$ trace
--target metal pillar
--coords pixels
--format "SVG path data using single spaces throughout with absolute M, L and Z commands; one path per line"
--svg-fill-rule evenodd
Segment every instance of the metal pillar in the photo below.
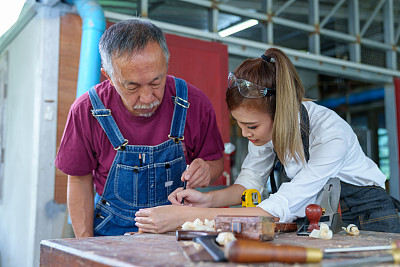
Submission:
M 309 51 L 312 53 L 319 55 L 320 53 L 320 38 L 319 11 L 319 0 L 309 0 L 309 17 L 308 19 L 310 24 L 314 26 L 314 32 L 311 33 L 309 37 Z
M 392 69 L 397 69 L 397 53 L 395 47 L 396 44 L 394 38 L 395 38 L 394 33 L 394 25 L 393 4 L 393 0 L 386 0 L 385 4 L 383 8 L 384 25 L 383 30 L 384 28 L 384 42 L 389 45 L 390 45 L 394 48 L 391 50 L 386 51 L 386 67 Z
M 385 84 L 385 96 L 384 100 L 385 104 L 385 109 L 386 127 L 388 136 L 389 152 L 390 172 L 389 187 L 389 191 L 390 195 L 398 199 L 400 195 L 399 192 L 399 168 L 398 137 L 398 130 L 396 111 L 396 101 L 395 88 L 393 84 Z
M 138 1 L 138 9 L 140 12 L 141 17 L 147 18 L 148 16 L 148 0 L 142 0 Z
M 219 12 L 218 8 L 215 7 L 217 6 L 212 6 L 208 11 L 208 29 L 210 32 L 217 33 L 218 31 L 218 20 Z
M 271 21 L 267 20 L 267 21 L 262 23 L 261 34 L 261 41 L 264 43 L 273 44 L 273 24 Z M 263 13 L 266 13 L 268 18 L 269 18 L 273 15 L 272 12 L 272 7 L 273 3 L 271 2 L 274 0 L 262 0 L 261 5 L 261 9 Z
M 358 0 L 350 0 L 349 3 L 349 13 L 348 11 L 349 16 L 348 25 L 349 29 L 349 33 L 357 37 L 355 42 L 350 42 L 349 44 L 349 48 L 350 60 L 359 63 L 361 62 L 361 54 L 360 35 L 360 31 L 359 6 Z

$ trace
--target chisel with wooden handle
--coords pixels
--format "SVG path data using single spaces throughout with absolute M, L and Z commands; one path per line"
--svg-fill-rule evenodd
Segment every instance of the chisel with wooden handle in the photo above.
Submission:
M 346 257 L 357 258 L 360 256 L 350 255 L 340 256 L 328 253 L 324 253 L 322 250 L 315 248 L 309 248 L 300 246 L 286 245 L 275 245 L 270 243 L 262 242 L 256 240 L 244 239 L 239 239 L 227 244 L 225 248 L 225 254 L 222 250 L 220 246 L 216 243 L 215 239 L 218 235 L 207 235 L 205 236 L 198 236 L 193 239 L 193 241 L 200 243 L 216 262 L 225 261 L 229 260 L 230 261 L 240 263 L 280 262 L 281 263 L 315 263 L 319 262 L 323 259 Z
M 316 263 L 321 261 L 324 257 L 324 253 L 319 249 L 288 245 L 275 245 L 263 242 L 253 240 L 239 239 L 228 244 L 225 248 L 225 256 L 227 260 L 238 263 L 250 263 L 269 262 L 292 263 Z
M 245 239 L 241 239 L 228 243 L 225 248 L 225 253 L 215 241 L 216 235 L 208 235 L 206 236 L 198 236 L 193 239 L 193 241 L 200 243 L 212 258 L 215 262 L 230 261 L 240 263 L 278 262 L 283 263 L 315 263 L 320 261 L 323 257 L 323 253 L 321 250 L 313 248 L 308 248 L 297 246 L 285 245 L 279 246 L 255 240 Z
M 343 257 L 337 254 L 335 256 L 334 253 L 343 252 L 356 252 L 363 251 L 386 250 L 391 250 L 391 254 L 386 256 L 369 257 L 370 262 L 391 262 L 400 263 L 400 249 L 396 249 L 400 247 L 400 241 L 394 241 L 391 245 L 383 246 L 374 246 L 339 248 L 335 248 L 322 250 L 315 248 L 311 248 L 289 245 L 276 245 L 268 243 L 255 241 L 256 240 L 239 239 L 228 244 L 225 249 L 225 255 L 226 259 L 233 262 L 242 263 L 274 262 L 287 263 L 315 263 L 319 262 L 323 259 L 332 258 L 338 258 Z M 356 260 L 347 261 L 352 264 L 365 263 L 368 261 Z M 340 266 L 345 266 L 345 264 Z

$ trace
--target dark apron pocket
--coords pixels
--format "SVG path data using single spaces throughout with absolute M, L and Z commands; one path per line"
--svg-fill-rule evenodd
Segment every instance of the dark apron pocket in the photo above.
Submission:
M 376 210 L 360 216 L 360 230 L 386 232 L 400 233 L 400 218 L 398 214 L 395 209 L 386 209 L 383 207 L 380 211 Z

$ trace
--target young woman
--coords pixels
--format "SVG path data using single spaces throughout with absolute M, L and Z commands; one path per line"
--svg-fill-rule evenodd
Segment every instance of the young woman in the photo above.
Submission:
M 295 68 L 283 51 L 271 47 L 259 58 L 245 60 L 233 73 L 229 74 L 226 96 L 228 108 L 241 129 L 243 136 L 249 139 L 248 152 L 240 173 L 234 184 L 226 189 L 204 193 L 191 189 L 183 190 L 179 188 L 168 197 L 173 205 L 141 210 L 136 213 L 137 226 L 146 232 L 163 232 L 175 229 L 186 221 L 193 221 L 197 218 L 204 219 L 213 219 L 218 214 L 272 216 L 278 221 L 289 222 L 304 216 L 306 206 L 316 202 L 318 194 L 330 178 L 336 177 L 340 179 L 341 187 L 340 202 L 343 222 L 356 224 L 360 230 L 366 230 L 390 232 L 400 232 L 399 216 L 392 199 L 387 193 L 384 185 L 386 178 L 373 161 L 365 156 L 350 125 L 331 110 L 304 99 L 304 89 Z M 275 158 L 280 159 L 289 182 L 283 183 L 277 192 L 271 195 L 254 208 L 238 208 L 222 209 L 216 208 L 241 204 L 241 196 L 244 190 L 252 188 L 262 190 L 273 167 Z M 180 205 L 183 197 L 185 206 Z

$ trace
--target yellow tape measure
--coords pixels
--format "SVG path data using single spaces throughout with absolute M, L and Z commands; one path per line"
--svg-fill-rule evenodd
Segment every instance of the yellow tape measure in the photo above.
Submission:
M 242 207 L 256 207 L 261 201 L 261 197 L 259 192 L 255 189 L 248 189 L 244 191 L 241 198 L 242 200 Z

